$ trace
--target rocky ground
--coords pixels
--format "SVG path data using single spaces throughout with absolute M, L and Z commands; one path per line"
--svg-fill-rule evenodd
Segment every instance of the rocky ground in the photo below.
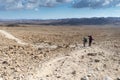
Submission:
M 120 80 L 120 29 L 119 27 L 109 26 L 111 27 L 104 26 L 100 28 L 98 27 L 100 26 L 92 26 L 88 27 L 84 26 L 79 27 L 69 26 L 62 26 L 64 27 L 58 26 L 47 26 L 49 27 L 43 26 L 38 26 L 30 27 L 32 26 L 24 27 L 26 26 L 22 27 L 0 27 L 0 80 Z M 93 43 L 92 47 L 87 47 L 89 46 L 83 47 L 82 44 L 82 36 L 86 36 L 90 34 L 94 36 L 95 41 Z

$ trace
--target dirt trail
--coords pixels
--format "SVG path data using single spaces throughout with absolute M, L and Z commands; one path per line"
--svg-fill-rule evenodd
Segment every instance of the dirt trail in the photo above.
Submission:
M 59 56 L 55 58 L 53 58 L 42 63 L 40 65 L 39 69 L 38 69 L 36 74 L 33 76 L 35 77 L 29 76 L 29 80 L 114 80 L 108 76 L 108 74 L 103 71 L 101 70 L 103 70 L 103 66 L 102 66 L 104 62 L 102 59 L 104 59 L 106 55 L 110 55 L 108 54 L 110 53 L 96 46 L 91 47 L 83 48 L 82 48 L 78 50 L 76 50 L 72 52 L 68 55 Z M 94 57 L 93 59 L 91 58 Z M 110 79 L 105 79 L 108 78 Z
M 4 30 L 0 30 L 0 33 L 7 38 L 15 41 L 19 44 L 22 45 L 28 45 L 28 44 L 36 48 L 45 48 L 56 49 L 58 47 L 55 45 L 50 45 L 47 43 L 40 43 L 36 45 L 23 42 L 23 41 L 17 38 L 13 35 Z
M 28 44 L 24 42 L 17 38 L 11 34 L 3 30 L 0 30 L 0 33 L 6 37 L 6 38 L 11 39 L 15 41 L 19 44 L 23 45 L 27 45 Z

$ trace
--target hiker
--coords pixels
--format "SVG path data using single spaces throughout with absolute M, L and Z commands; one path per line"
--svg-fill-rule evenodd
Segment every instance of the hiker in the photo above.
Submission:
M 84 48 L 87 42 L 87 38 L 85 36 L 83 39 L 83 44 Z
M 88 36 L 89 44 L 90 47 L 91 45 L 93 40 L 94 40 L 92 36 L 90 36 L 92 35 Z

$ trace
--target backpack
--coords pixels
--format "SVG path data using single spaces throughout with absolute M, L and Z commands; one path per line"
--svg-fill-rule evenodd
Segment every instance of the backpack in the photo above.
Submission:
M 82 41 L 87 42 L 87 38 L 83 38 L 85 39 Z

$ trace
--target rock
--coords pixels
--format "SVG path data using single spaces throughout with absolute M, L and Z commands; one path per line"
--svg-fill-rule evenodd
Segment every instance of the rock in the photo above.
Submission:
M 3 61 L 2 64 L 8 64 L 8 62 L 7 61 Z
M 37 56 L 32 57 L 35 59 L 39 59 L 39 57 Z
M 74 71 L 73 70 L 72 75 L 76 75 L 76 71 Z
M 118 71 L 120 70 L 116 69 L 114 70 Z
M 88 80 L 90 79 L 86 76 L 85 75 L 82 79 L 81 77 L 81 80 Z
M 61 78 L 61 76 L 57 76 L 57 78 Z
M 107 68 L 107 65 L 105 64 L 102 66 L 105 68 Z
M 120 80 L 120 77 L 116 79 L 116 80 Z
M 89 53 L 86 55 L 91 56 L 96 56 L 98 54 L 96 53 Z
M 68 48 L 69 46 L 70 45 L 65 45 L 65 48 Z
M 49 77 L 49 75 L 46 75 L 46 77 Z
M 0 80 L 2 80 L 4 79 L 0 77 Z
M 75 45 L 69 45 L 70 48 L 75 48 L 77 46 Z
M 39 54 L 43 54 L 42 50 Z
M 107 76 L 102 80 L 113 80 L 111 77 Z
M 58 48 L 63 48 L 63 46 L 62 45 L 58 45 Z
M 89 77 L 90 77 L 93 75 L 91 74 L 86 75 Z
M 9 50 L 14 49 L 13 47 L 9 46 Z
M 50 48 L 53 49 L 57 49 L 59 47 L 56 45 L 51 45 Z
M 97 59 L 93 60 L 96 62 L 100 62 L 101 61 Z
M 81 59 L 84 59 L 84 55 L 83 56 L 82 54 Z
M 40 48 L 38 48 L 38 50 L 43 50 Z

